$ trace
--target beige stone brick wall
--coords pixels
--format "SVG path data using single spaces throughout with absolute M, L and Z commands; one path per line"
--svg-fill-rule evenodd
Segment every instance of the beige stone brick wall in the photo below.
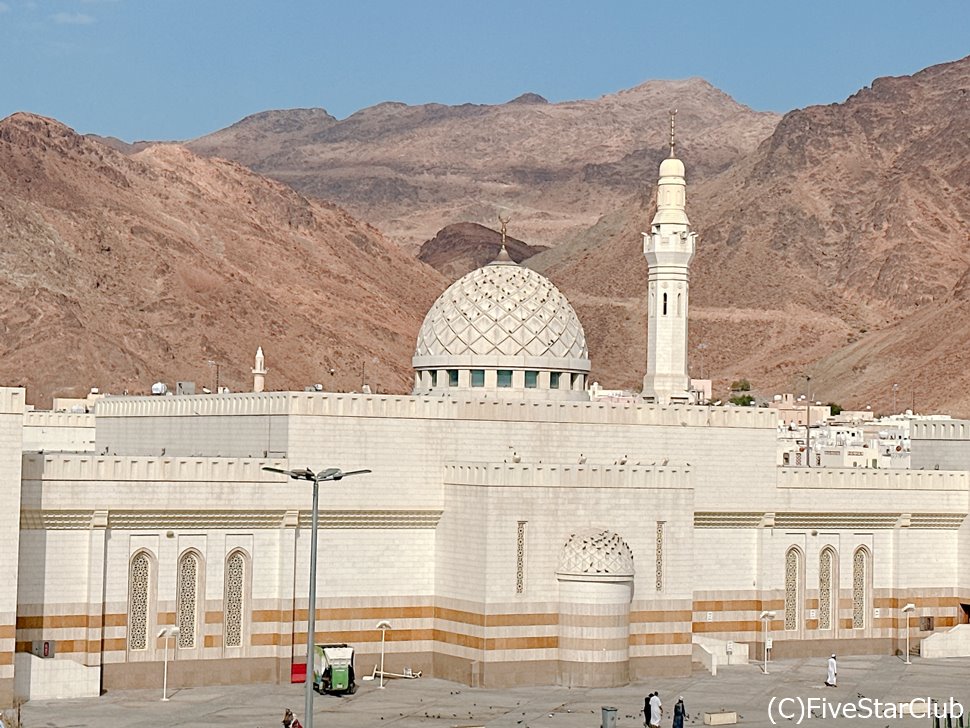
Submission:
M 6 707 L 11 704 L 13 697 L 14 660 L 18 581 L 21 568 L 19 561 L 21 479 L 21 454 L 23 443 L 23 422 L 25 406 L 25 391 L 21 388 L 0 387 L 0 583 L 3 587 L 0 591 L 0 707 Z

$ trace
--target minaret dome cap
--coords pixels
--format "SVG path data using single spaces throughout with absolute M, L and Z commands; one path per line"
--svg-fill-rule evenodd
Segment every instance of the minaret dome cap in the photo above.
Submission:
M 665 158 L 661 163 L 659 173 L 661 177 L 685 177 L 685 167 L 682 161 L 676 158 Z

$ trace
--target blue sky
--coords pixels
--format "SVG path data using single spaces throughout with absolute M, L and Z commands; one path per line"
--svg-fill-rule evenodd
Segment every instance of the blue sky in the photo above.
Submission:
M 0 118 L 20 109 L 54 117 L 79 130 L 129 139 L 188 139 L 225 126 L 249 114 L 272 108 L 321 106 L 340 119 L 379 101 L 462 103 L 501 103 L 529 90 L 554 101 L 596 97 L 658 78 L 702 77 L 754 109 L 778 111 L 841 100 L 879 76 L 904 74 L 970 54 L 970 3 L 965 0 L 848 0 L 667 2 L 480 0 L 369 2 L 362 0 L 295 2 L 285 0 L 0 0 Z

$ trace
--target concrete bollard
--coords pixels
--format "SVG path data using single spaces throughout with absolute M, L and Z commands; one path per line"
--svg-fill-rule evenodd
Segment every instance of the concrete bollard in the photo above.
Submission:
M 601 728 L 616 728 L 617 724 L 617 708 L 604 706 L 601 708 L 602 712 L 602 717 Z

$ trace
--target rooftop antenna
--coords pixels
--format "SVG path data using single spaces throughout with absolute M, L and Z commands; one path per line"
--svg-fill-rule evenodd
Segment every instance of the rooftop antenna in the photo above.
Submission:
M 669 110 L 670 138 L 670 158 L 675 158 L 675 117 L 677 113 L 677 109 Z

